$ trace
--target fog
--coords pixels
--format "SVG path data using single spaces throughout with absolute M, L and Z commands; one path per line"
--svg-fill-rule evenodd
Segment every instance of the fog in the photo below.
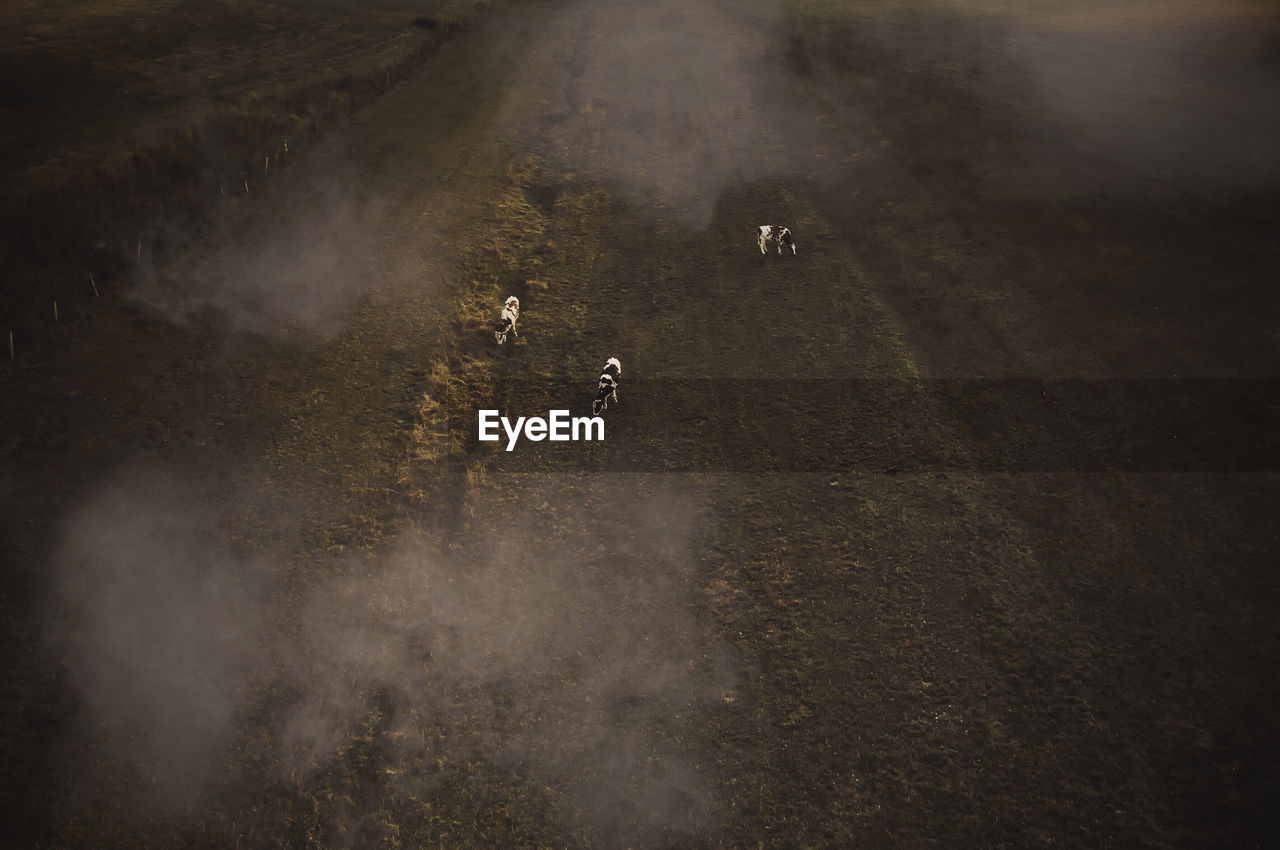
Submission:
M 694 616 L 687 582 L 694 556 L 691 494 L 622 476 L 595 480 L 585 489 L 549 476 L 530 486 L 542 508 L 479 507 L 465 547 L 451 551 L 434 535 L 407 533 L 385 551 L 309 565 L 302 579 L 289 583 L 283 561 L 235 554 L 219 529 L 219 509 L 164 469 L 122 469 L 69 516 L 53 566 L 55 588 L 48 637 L 82 705 L 64 755 L 86 787 L 130 787 L 105 781 L 99 770 L 144 777 L 140 805 L 178 811 L 236 781 L 230 753 L 243 747 L 243 723 L 272 693 L 271 741 L 252 740 L 253 757 L 273 759 L 276 781 L 324 774 L 372 722 L 383 731 L 378 772 L 411 769 L 391 794 L 420 796 L 444 775 L 433 766 L 483 755 L 558 790 L 568 825 L 620 844 L 714 822 L 715 801 L 691 760 L 663 731 L 687 722 L 734 684 L 729 654 Z M 84 747 L 101 747 L 107 759 L 94 769 Z
M 228 743 L 232 725 L 249 691 L 265 616 L 264 589 L 272 574 L 268 562 L 233 556 L 217 526 L 217 513 L 194 497 L 189 483 L 165 470 L 139 464 L 100 486 L 66 519 L 52 565 L 51 615 L 46 620 L 46 638 L 81 705 L 65 755 L 73 785 L 92 786 L 104 778 L 92 775 L 83 747 L 100 747 L 108 761 L 129 764 L 153 780 L 152 793 L 139 802 L 169 808 L 180 807 L 205 790 L 217 751 Z M 124 790 L 130 783 L 105 783 L 105 787 Z
M 479 748 L 503 764 L 524 766 L 562 791 L 575 817 L 621 843 L 631 834 L 693 825 L 709 805 L 707 790 L 684 755 L 654 732 L 719 696 L 730 680 L 724 652 L 693 617 L 681 580 L 691 565 L 686 499 L 675 496 L 636 500 L 623 480 L 593 484 L 594 510 L 550 480 L 537 493 L 554 501 L 555 508 L 478 517 L 477 545 L 458 558 L 433 555 L 427 540 L 409 536 L 370 564 L 353 564 L 350 576 L 321 583 L 302 606 L 300 639 L 286 668 L 308 671 L 299 681 L 301 697 L 284 728 L 286 750 L 303 764 L 320 764 L 342 738 L 340 734 L 366 711 L 368 695 L 381 690 L 389 702 L 393 737 L 410 742 L 419 757 L 460 759 Z M 588 526 L 550 545 L 535 543 L 537 525 L 553 516 L 570 526 Z
M 720 196 L 737 182 L 788 181 L 812 175 L 821 125 L 832 108 L 861 119 L 866 129 L 843 141 L 854 149 L 876 143 L 877 107 L 896 103 L 893 125 L 917 110 L 951 109 L 956 123 L 929 131 L 954 134 L 953 154 L 979 141 L 983 178 L 1002 191 L 1050 196 L 1139 190 L 1223 191 L 1267 185 L 1280 177 L 1280 35 L 1273 7 L 1248 0 L 1098 3 L 955 0 L 813 4 L 688 2 L 655 2 L 550 4 L 525 21 L 522 54 L 515 57 L 495 131 L 519 137 L 530 112 L 546 118 L 538 130 L 563 157 L 567 169 L 607 180 L 624 198 L 657 216 L 697 230 L 707 226 Z M 564 79 L 549 81 L 532 72 L 555 39 L 541 36 L 567 26 L 580 32 L 571 55 L 563 57 Z M 1062 144 L 1075 156 L 1096 158 L 1088 173 L 1057 161 Z M 907 144 L 946 147 L 946 137 L 912 138 Z
M 744 183 L 812 180 L 820 152 L 837 142 L 849 151 L 850 170 L 838 178 L 848 196 L 879 176 L 857 165 L 862 150 L 879 145 L 876 124 L 887 104 L 893 123 L 917 110 L 949 109 L 953 120 L 903 144 L 948 152 L 944 167 L 955 169 L 958 152 L 973 148 L 977 173 L 997 191 L 1039 197 L 1130 191 L 1231 191 L 1271 184 L 1280 177 L 1280 29 L 1267 5 L 1251 2 L 1014 3 L 998 0 L 791 4 L 780 2 L 588 2 L 544 4 L 508 14 L 505 37 L 493 40 L 503 55 L 502 100 L 491 120 L 493 134 L 519 150 L 534 145 L 555 155 L 567 172 L 605 180 L 622 198 L 656 217 L 693 230 L 706 228 L 725 193 Z M 195 248 L 161 269 L 144 262 L 134 297 L 176 322 L 213 309 L 239 328 L 267 334 L 299 328 L 328 338 L 345 328 L 350 311 L 373 286 L 375 245 L 385 232 L 398 226 L 384 204 L 361 193 L 361 178 L 338 171 L 321 177 L 283 172 L 291 200 L 242 198 L 252 214 L 220 250 Z M 831 109 L 839 109 L 856 136 L 821 139 Z M 877 148 L 876 154 L 895 158 L 910 151 Z M 565 32 L 572 33 L 572 51 L 564 53 Z
M 1184 0 L 1160 2 L 1054 4 L 1042 10 L 1022 9 L 1011 14 L 1008 54 L 1017 67 L 1025 69 L 1035 92 L 1041 133 L 1066 136 L 1069 145 L 1110 159 L 1139 176 L 1196 193 L 1257 188 L 1280 180 L 1280 26 L 1273 5 L 1235 0 L 1205 4 Z M 1121 186 L 1077 183 L 1074 192 L 1115 190 Z
M 710 783 L 670 730 L 692 722 L 733 687 L 738 666 L 694 604 L 698 493 L 621 476 L 531 479 L 519 504 L 474 503 L 464 532 L 407 532 L 379 552 L 301 562 L 288 554 L 239 552 L 225 531 L 226 510 L 174 470 L 144 466 L 121 469 L 66 515 L 52 562 L 46 641 L 79 705 L 63 754 L 67 782 L 108 789 L 116 766 L 127 766 L 141 807 L 179 811 L 235 782 L 229 754 L 248 749 L 268 763 L 274 781 L 288 786 L 326 773 L 368 726 L 377 729 L 391 795 L 419 796 L 450 776 L 442 765 L 481 756 L 556 790 L 565 822 L 606 844 L 643 844 L 671 831 L 713 826 L 720 814 Z M 910 87 L 917 71 L 975 99 L 979 173 L 1005 191 L 1036 195 L 1124 190 L 1115 172 L 1192 191 L 1238 190 L 1273 183 L 1280 174 L 1276 34 L 1253 4 L 1018 4 L 993 2 L 859 5 L 847 14 L 851 49 L 876 49 L 865 73 L 874 85 Z M 566 170 L 606 181 L 636 207 L 690 229 L 706 228 L 722 196 L 739 182 L 804 180 L 821 122 L 778 57 L 807 56 L 816 87 L 845 84 L 847 69 L 818 40 L 834 30 L 799 24 L 784 3 L 652 2 L 533 4 L 493 122 L 493 132 L 522 145 L 539 135 Z M 237 329 L 269 334 L 295 328 L 332 338 L 376 283 L 377 246 L 390 213 L 348 179 L 287 177 L 291 203 L 277 199 L 246 217 L 236 238 L 143 270 L 133 297 L 177 323 L 213 310 Z M 1082 176 L 1038 158 L 1059 144 L 1114 165 Z M 531 72 L 558 42 L 543 29 L 580 32 L 552 82 Z M 244 741 L 247 718 L 265 715 L 268 740 Z M 861 110 L 859 99 L 844 90 L 836 101 Z
M 957 92 L 967 92 L 978 105 L 992 142 L 983 167 L 996 186 L 1023 194 L 1051 197 L 1136 190 L 1212 192 L 1254 188 L 1280 179 L 1280 24 L 1272 4 L 1242 0 L 1202 3 L 1191 0 L 1130 0 L 1126 2 L 1007 2 L 1003 0 L 926 0 L 909 4 L 875 3 L 858 7 L 852 26 L 886 51 L 891 60 L 885 79 L 892 86 L 896 67 L 937 74 Z M 1088 170 L 1056 160 L 1064 149 L 1073 157 L 1093 157 L 1095 167 Z
M 385 207 L 378 199 L 363 197 L 351 182 L 334 177 L 314 179 L 294 176 L 287 185 L 291 199 L 268 196 L 262 206 L 236 225 L 236 231 L 214 248 L 197 242 L 162 267 L 143 263 L 130 296 L 175 322 L 184 323 L 211 309 L 237 329 L 273 336 L 300 330 L 328 339 L 347 327 L 352 309 L 374 288 L 377 241 L 387 226 Z
M 797 173 L 808 163 L 789 163 L 777 156 L 795 106 L 781 97 L 771 54 L 781 35 L 781 5 L 663 1 L 651 2 L 556 4 L 525 22 L 527 52 L 512 63 L 494 132 L 519 137 L 532 110 L 547 122 L 538 128 L 569 169 L 605 180 L 626 200 L 682 226 L 701 229 L 710 222 L 718 196 L 736 182 L 771 179 Z M 561 79 L 545 80 L 532 70 L 543 66 L 543 52 L 557 41 L 539 34 L 567 29 L 577 31 L 572 53 L 560 62 Z

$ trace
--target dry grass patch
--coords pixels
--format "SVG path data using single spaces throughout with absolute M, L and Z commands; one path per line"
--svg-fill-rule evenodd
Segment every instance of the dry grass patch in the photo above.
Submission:
M 568 177 L 555 174 L 540 158 L 529 155 L 508 164 L 504 186 L 491 205 L 486 224 L 471 249 L 457 264 L 458 285 L 453 316 L 449 323 L 457 332 L 444 351 L 429 364 L 426 381 L 414 410 L 407 449 L 400 478 L 411 503 L 420 507 L 440 501 L 433 496 L 452 472 L 460 473 L 468 491 L 485 481 L 483 459 L 472 454 L 476 410 L 500 405 L 500 357 L 525 344 L 519 336 L 502 349 L 495 347 L 492 331 L 504 298 L 514 294 L 526 305 L 552 293 L 570 252 L 568 242 L 574 242 L 573 253 L 590 257 L 591 251 L 581 250 L 582 237 L 556 241 L 555 218 L 565 214 L 577 223 L 593 221 L 593 213 L 608 196 L 599 190 L 566 191 Z

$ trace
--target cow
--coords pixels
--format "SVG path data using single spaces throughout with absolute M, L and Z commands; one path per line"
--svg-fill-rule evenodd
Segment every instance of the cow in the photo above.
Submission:
M 779 255 L 783 252 L 784 247 L 790 248 L 792 254 L 796 255 L 796 246 L 791 233 L 787 227 L 772 225 L 761 225 L 756 230 L 760 252 L 766 254 L 768 244 L 775 244 Z
M 597 395 L 592 407 L 593 415 L 598 415 L 602 410 L 607 409 L 609 398 L 618 403 L 617 389 L 621 373 L 621 363 L 616 357 L 610 357 L 607 362 L 599 379 Z
M 517 337 L 516 324 L 520 314 L 520 306 L 518 298 L 510 296 L 506 301 L 502 310 L 500 319 L 495 329 L 495 338 L 498 344 L 504 344 L 509 334 Z

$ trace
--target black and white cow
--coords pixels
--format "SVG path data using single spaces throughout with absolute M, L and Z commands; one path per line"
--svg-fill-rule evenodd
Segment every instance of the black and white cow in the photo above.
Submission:
M 593 415 L 598 415 L 602 410 L 607 409 L 609 398 L 618 403 L 617 389 L 621 373 L 621 363 L 616 357 L 611 357 L 607 362 L 599 379 L 597 396 L 592 407 Z
M 495 329 L 495 338 L 499 345 L 506 341 L 509 334 L 517 337 L 516 324 L 520 314 L 520 306 L 518 298 L 510 296 L 506 301 L 502 310 L 500 320 Z
M 766 254 L 768 244 L 776 244 L 778 254 L 782 253 L 784 247 L 788 247 L 794 256 L 796 252 L 796 246 L 791 233 L 787 227 L 772 225 L 762 225 L 757 228 L 758 244 L 762 254 Z

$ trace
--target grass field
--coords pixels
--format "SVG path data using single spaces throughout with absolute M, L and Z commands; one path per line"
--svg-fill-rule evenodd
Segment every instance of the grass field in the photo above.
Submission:
M 38 360 L 90 318 L 97 301 L 215 230 L 330 123 L 335 124 L 397 82 L 483 3 L 473 0 L 369 3 L 126 2 L 8 4 L 0 56 L 8 86 L 0 111 L 0 184 L 5 187 L 0 255 L 8 272 L 0 303 L 0 321 L 15 338 L 14 353 Z
M 563 2 L 497 4 L 366 106 L 332 125 L 218 228 L 174 248 L 43 361 L 10 367 L 4 450 L 6 675 L 4 796 L 21 846 L 582 847 L 1257 846 L 1275 832 L 1276 486 L 1274 163 L 1264 151 L 1275 110 L 1250 100 L 1267 77 L 1275 13 L 1245 3 L 1203 18 L 1190 6 L 1092 15 L 1053 3 L 1017 13 L 997 4 Z M 604 443 L 500 447 L 475 440 L 478 407 L 520 416 L 587 407 L 607 356 L 625 365 Z M 226 85 L 253 88 L 308 55 L 299 34 L 350 34 L 351 4 L 298 3 L 220 8 L 212 23 L 244 19 L 292 48 L 247 51 Z M 1050 99 L 1080 56 L 1124 71 L 1130 121 L 1077 122 L 1089 85 Z M 411 40 L 405 21 L 465 13 L 379 5 L 343 73 L 358 74 Z M 1235 149 L 1190 137 L 1182 151 L 1140 151 L 1148 129 L 1203 109 L 1216 95 Z M 760 256 L 752 232 L 762 222 L 788 224 L 800 244 L 797 257 Z M 490 329 L 506 294 L 521 298 L 520 339 L 498 348 Z M 1189 79 L 1163 61 L 1186 50 L 1205 71 Z

